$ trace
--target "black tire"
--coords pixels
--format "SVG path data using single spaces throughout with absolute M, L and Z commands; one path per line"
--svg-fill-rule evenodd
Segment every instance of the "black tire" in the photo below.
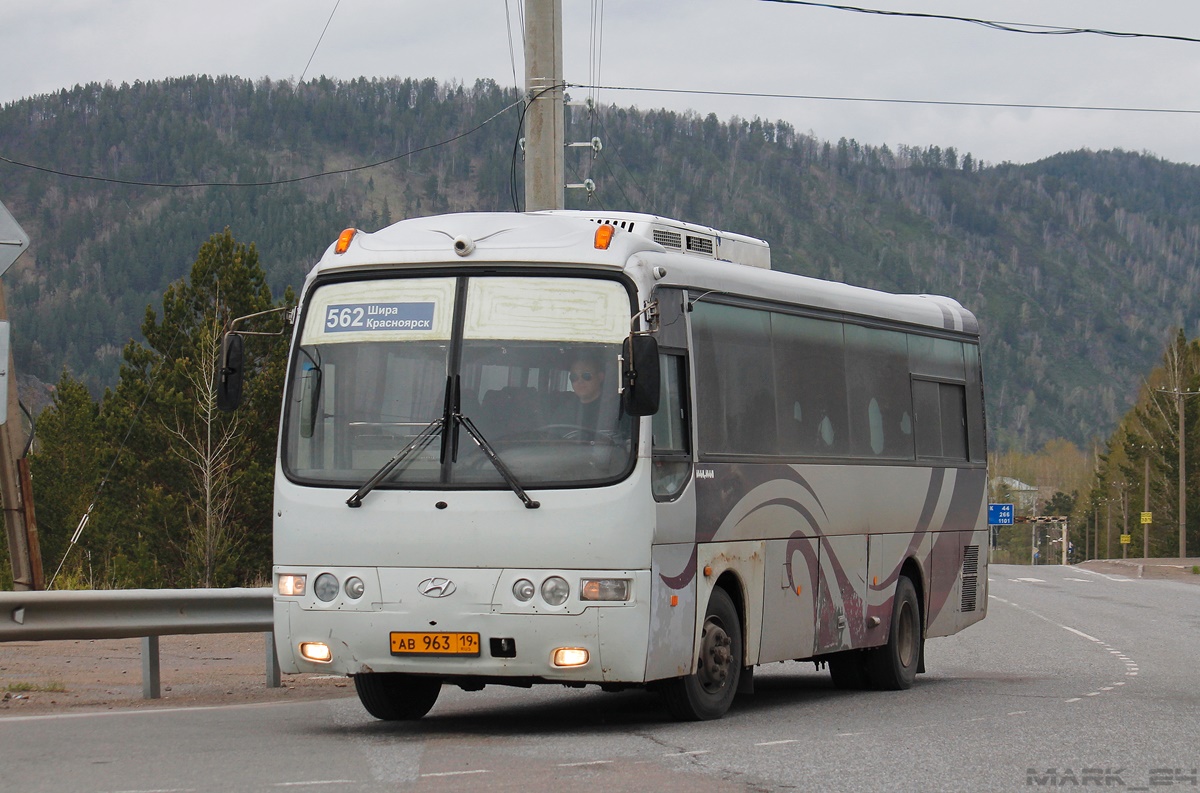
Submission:
M 741 675 L 743 660 L 743 642 L 740 620 L 732 600 L 723 589 L 716 588 L 710 598 L 701 635 L 696 674 L 666 681 L 662 689 L 671 715 L 677 720 L 692 721 L 718 719 L 727 712 L 736 694 Z
M 377 719 L 388 721 L 415 720 L 425 716 L 436 702 L 441 688 L 440 678 L 414 676 L 396 673 L 362 673 L 353 676 L 357 694 L 364 708 Z
M 867 671 L 868 654 L 863 651 L 845 651 L 828 656 L 827 663 L 834 688 L 842 690 L 863 690 L 871 687 Z
M 873 687 L 880 690 L 904 690 L 912 686 L 920 664 L 923 646 L 923 631 L 921 607 L 915 588 L 908 577 L 900 576 L 897 583 L 887 645 L 870 650 L 866 671 Z

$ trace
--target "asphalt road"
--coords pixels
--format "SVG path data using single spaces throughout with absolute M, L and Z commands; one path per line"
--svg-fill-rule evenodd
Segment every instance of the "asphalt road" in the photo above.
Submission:
M 776 664 L 757 670 L 755 695 L 741 698 L 720 722 L 681 724 L 669 721 L 657 696 L 642 692 L 609 693 L 548 687 L 525 690 L 494 687 L 473 694 L 447 688 L 431 714 L 417 724 L 386 724 L 372 720 L 353 697 L 215 707 L 163 708 L 0 716 L 0 789 L 18 791 L 439 791 L 646 790 L 679 791 L 872 790 L 1197 789 L 1200 760 L 1200 586 L 1171 580 L 1137 580 L 1068 567 L 992 567 L 988 619 L 956 636 L 931 641 L 927 647 L 927 672 L 908 692 L 840 692 L 810 664 Z

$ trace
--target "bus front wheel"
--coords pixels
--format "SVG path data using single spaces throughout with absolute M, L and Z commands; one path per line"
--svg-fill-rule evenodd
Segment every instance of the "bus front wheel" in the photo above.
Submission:
M 882 690 L 899 690 L 911 688 L 920 662 L 923 641 L 921 607 L 914 587 L 908 576 L 899 576 L 893 606 L 888 643 L 869 652 L 868 673 L 874 688 Z
M 415 720 L 425 716 L 436 702 L 441 688 L 441 680 L 437 678 L 415 676 L 396 673 L 361 673 L 353 676 L 357 694 L 364 708 L 377 719 L 388 721 Z
M 743 663 L 743 643 L 740 622 L 736 608 L 728 594 L 722 588 L 715 588 L 710 598 L 701 634 L 696 673 L 668 681 L 662 690 L 672 716 L 679 720 L 691 721 L 717 719 L 727 712 L 737 691 Z

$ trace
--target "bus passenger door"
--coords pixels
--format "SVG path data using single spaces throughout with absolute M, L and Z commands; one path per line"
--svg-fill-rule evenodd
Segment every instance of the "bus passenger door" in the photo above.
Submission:
M 818 539 L 799 537 L 791 539 L 767 541 L 766 546 L 766 580 L 764 584 L 763 621 L 759 663 L 808 658 L 814 654 L 817 618 L 816 599 L 818 588 Z
M 656 520 L 652 549 L 650 630 L 646 671 L 647 681 L 691 674 L 695 657 L 694 646 L 697 583 L 696 502 L 692 476 L 691 440 L 687 393 L 686 360 L 682 353 L 666 351 L 660 354 L 660 408 L 651 420 L 653 434 L 650 479 L 656 510 Z

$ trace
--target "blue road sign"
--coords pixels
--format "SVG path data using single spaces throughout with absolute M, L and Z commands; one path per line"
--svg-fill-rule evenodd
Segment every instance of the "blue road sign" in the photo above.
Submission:
M 988 521 L 989 525 L 1014 525 L 1014 513 L 1013 504 L 998 503 L 998 504 L 988 504 Z

